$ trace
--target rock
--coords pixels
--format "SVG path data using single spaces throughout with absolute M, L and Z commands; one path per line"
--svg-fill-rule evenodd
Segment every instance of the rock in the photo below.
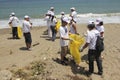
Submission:
M 0 73 L 0 80 L 12 80 L 12 73 L 10 71 L 6 70 L 1 70 Z

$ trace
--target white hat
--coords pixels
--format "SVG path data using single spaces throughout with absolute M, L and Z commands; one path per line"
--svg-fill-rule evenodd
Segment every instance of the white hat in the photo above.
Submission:
M 94 24 L 94 21 L 89 21 L 88 24 Z
M 66 14 L 63 12 L 61 12 L 61 14 Z
M 14 16 L 15 14 L 16 13 L 12 12 L 11 15 Z
M 30 17 L 27 15 L 24 16 L 25 20 L 26 19 Z
M 96 20 L 96 24 L 100 24 L 98 23 L 103 22 L 102 18 L 97 18 Z
M 50 7 L 50 9 L 54 9 L 54 7 Z
M 70 21 L 68 17 L 64 17 L 62 20 L 65 22 L 70 23 Z
M 76 9 L 73 7 L 69 9 L 74 10 Z

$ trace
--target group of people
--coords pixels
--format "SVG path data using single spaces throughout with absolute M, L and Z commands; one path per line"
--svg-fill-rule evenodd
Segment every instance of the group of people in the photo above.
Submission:
M 22 31 L 24 36 L 27 49 L 31 51 L 31 46 L 32 40 L 30 31 L 32 27 L 32 23 L 30 21 L 30 17 L 26 15 L 24 17 L 24 21 L 22 25 Z M 20 39 L 18 36 L 18 29 L 19 23 L 19 19 L 16 17 L 14 12 L 12 12 L 10 16 L 9 23 L 7 23 L 11 26 L 12 30 L 12 38 L 15 39 Z
M 104 41 L 104 31 L 103 20 L 100 18 L 99 18 L 95 21 L 97 22 L 91 21 L 89 21 L 89 24 L 87 26 L 87 34 L 85 35 L 86 39 L 86 43 L 80 48 L 81 53 L 86 47 L 89 47 L 88 54 L 89 68 L 89 72 L 91 75 L 94 71 L 94 60 L 96 60 L 98 68 L 98 74 L 101 75 L 103 74 L 102 60 L 101 53 L 103 51 L 96 51 L 95 45 L 96 45 L 97 36 L 100 36 Z M 74 7 L 70 8 L 71 12 L 68 18 L 63 11 L 62 13 L 61 11 L 61 25 L 59 29 L 60 38 L 61 54 L 60 53 L 61 59 L 61 64 L 66 65 L 67 65 L 68 59 L 67 60 L 66 56 L 69 50 L 68 49 L 69 41 L 73 41 L 70 37 L 69 39 L 69 34 L 78 34 L 76 35 L 80 34 L 77 32 L 77 25 L 76 27 L 77 21 L 77 13 Z M 48 37 L 53 41 L 55 41 L 56 37 L 56 33 L 57 33 L 55 28 L 58 20 L 57 19 L 54 12 L 54 7 L 51 7 L 46 14 L 45 19 L 47 21 L 48 33 Z M 24 15 L 24 21 L 22 26 L 23 32 L 25 39 L 26 46 L 28 50 L 31 50 L 31 46 L 32 40 L 30 30 L 32 27 L 32 23 L 30 21 L 30 17 L 26 15 L 25 17 Z M 9 21 L 9 25 L 13 26 L 12 27 L 13 40 L 14 39 L 19 39 L 17 31 L 17 27 L 18 27 L 19 20 L 15 15 L 15 13 L 11 13 L 11 15 Z M 68 24 L 70 27 L 70 29 L 68 29 Z
M 55 41 L 56 36 L 56 32 L 57 33 L 55 28 L 58 21 L 56 18 L 54 11 L 54 7 L 51 7 L 50 10 L 48 10 L 47 14 L 46 12 L 45 20 L 47 21 L 48 33 L 49 39 L 50 37 L 52 41 Z M 70 20 L 69 24 L 71 27 L 70 28 L 70 32 L 76 34 L 77 34 L 76 25 L 77 17 L 77 13 L 74 7 L 70 8 L 71 12 L 69 18 L 69 22 Z M 63 19 L 65 16 L 66 18 L 65 13 L 65 12 L 61 12 L 61 24 Z
M 89 69 L 88 74 L 91 75 L 94 71 L 94 60 L 96 60 L 98 69 L 98 74 L 101 75 L 103 74 L 102 60 L 102 56 L 101 55 L 102 51 L 96 49 L 96 46 L 97 42 L 96 42 L 98 37 L 96 36 L 99 36 L 103 42 L 104 38 L 104 31 L 103 22 L 101 18 L 100 18 L 96 20 L 96 25 L 94 21 L 90 21 L 88 25 L 87 26 L 87 34 L 85 35 L 86 39 L 86 43 L 80 48 L 80 52 L 83 52 L 84 49 L 88 47 L 89 47 L 88 53 Z M 73 41 L 69 38 L 69 32 L 67 26 L 68 23 L 69 25 L 69 19 L 65 17 L 64 19 L 63 17 L 62 24 L 59 31 L 60 35 L 61 52 L 61 62 L 63 65 L 67 65 L 67 60 L 66 56 L 68 52 L 68 49 L 69 41 Z

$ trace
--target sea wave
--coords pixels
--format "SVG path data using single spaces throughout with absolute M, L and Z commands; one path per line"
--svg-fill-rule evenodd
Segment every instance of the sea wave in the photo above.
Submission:
M 89 13 L 85 14 L 78 14 L 77 17 L 77 22 L 78 24 L 85 23 L 86 23 L 90 20 L 94 21 L 98 18 L 101 17 L 103 19 L 104 23 L 120 23 L 120 13 L 114 13 L 102 14 L 98 14 Z M 42 26 L 46 26 L 46 20 L 45 22 L 44 18 L 34 18 L 36 19 L 32 18 L 31 21 L 33 24 L 33 26 L 37 26 L 38 27 Z M 0 20 L 0 28 L 9 28 L 8 21 L 9 20 Z M 20 19 L 20 26 L 22 26 L 23 19 Z M 57 18 L 60 19 L 61 15 L 56 15 Z M 66 16 L 69 16 L 69 14 L 66 14 Z

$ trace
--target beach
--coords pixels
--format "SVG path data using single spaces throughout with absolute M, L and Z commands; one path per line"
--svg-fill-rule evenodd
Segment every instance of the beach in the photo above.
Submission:
M 31 63 L 38 62 L 44 63 L 44 74 L 40 73 L 41 74 L 36 74 L 36 76 L 33 76 L 38 78 L 38 80 L 120 80 L 120 67 L 119 63 L 120 59 L 119 52 L 120 54 L 120 46 L 119 48 L 120 40 L 119 34 L 120 30 L 120 24 L 111 23 L 103 25 L 105 26 L 105 37 L 104 41 L 105 45 L 105 49 L 102 54 L 104 56 L 103 63 L 103 76 L 100 76 L 96 74 L 97 72 L 97 66 L 95 61 L 95 68 L 94 72 L 96 72 L 90 76 L 92 77 L 87 77 L 85 73 L 88 69 L 87 56 L 87 50 L 89 49 L 85 49 L 84 52 L 81 53 L 81 57 L 82 61 L 79 65 L 83 68 L 79 70 L 75 68 L 75 66 L 71 61 L 68 66 L 64 66 L 60 64 L 58 59 L 60 58 L 60 51 L 59 34 L 57 34 L 57 38 L 55 41 L 55 42 L 50 41 L 48 37 L 46 37 L 48 36 L 43 34 L 47 27 L 34 27 L 31 31 L 33 43 L 32 41 L 32 51 L 27 51 L 25 48 L 24 36 L 20 39 L 16 40 L 11 39 L 11 29 L 0 29 L 0 70 L 6 70 L 11 71 L 14 76 L 12 77 L 14 78 L 13 80 L 17 78 L 22 78 L 19 76 L 15 76 L 14 72 L 18 70 L 22 70 L 24 72 L 29 73 L 29 72 L 31 69 Z M 78 24 L 77 27 L 78 33 L 82 35 L 87 29 L 86 26 L 88 24 Z M 24 79 L 25 80 L 31 80 L 27 78 L 32 75 L 30 75 L 30 74 L 25 77 L 23 77 Z M 67 56 L 70 57 L 70 55 Z M 22 80 L 24 80 L 23 79 L 19 79 Z

